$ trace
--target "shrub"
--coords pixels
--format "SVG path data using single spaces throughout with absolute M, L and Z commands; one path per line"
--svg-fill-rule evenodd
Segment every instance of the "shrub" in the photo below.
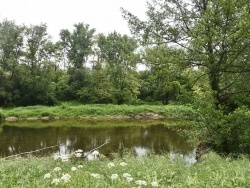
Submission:
M 250 154 L 250 112 L 247 107 L 240 107 L 232 112 L 230 113 L 225 113 L 220 107 L 216 106 L 216 102 L 213 97 L 212 93 L 206 92 L 199 96 L 200 97 L 196 102 L 196 107 L 198 114 L 197 118 L 195 122 L 195 128 L 199 140 L 206 141 L 210 147 L 219 153 L 228 154 L 243 154 L 241 153 Z

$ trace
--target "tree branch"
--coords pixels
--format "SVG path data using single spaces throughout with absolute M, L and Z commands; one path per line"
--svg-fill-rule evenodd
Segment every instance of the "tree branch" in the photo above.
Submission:
M 109 143 L 110 142 L 107 142 L 103 144 L 102 145 L 95 148 L 91 150 L 86 154 L 80 157 L 75 157 L 77 156 L 71 157 L 68 159 L 80 158 L 84 158 L 88 157 L 89 154 L 98 149 L 99 149 L 105 145 Z
M 47 148 L 38 149 L 33 151 L 25 152 L 14 155 L 12 155 L 2 158 L 2 160 L 8 159 L 13 157 L 17 157 L 25 154 L 29 154 L 39 152 L 46 149 L 49 149 L 61 146 L 59 145 L 54 145 L 56 146 L 45 147 Z
M 109 143 L 110 142 L 107 142 L 103 144 L 102 145 L 91 150 L 85 155 L 82 157 L 87 157 L 89 154 L 98 149 L 99 149 L 105 145 Z

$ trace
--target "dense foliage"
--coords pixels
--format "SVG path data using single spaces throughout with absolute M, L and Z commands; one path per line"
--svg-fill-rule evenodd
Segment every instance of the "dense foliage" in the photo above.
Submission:
M 148 10 L 147 12 L 148 20 L 142 21 L 126 10 L 123 10 L 124 18 L 128 20 L 132 32 L 148 50 L 156 49 L 155 53 L 159 52 L 159 46 L 163 46 L 163 50 L 156 56 L 158 61 L 150 61 L 152 68 L 161 65 L 156 74 L 158 79 L 168 79 L 167 87 L 160 86 L 162 95 L 165 88 L 173 87 L 173 83 L 179 87 L 179 91 L 183 93 L 181 97 L 184 101 L 188 101 L 192 102 L 197 110 L 198 115 L 195 121 L 199 138 L 207 142 L 211 147 L 217 151 L 225 153 L 249 153 L 250 149 L 250 132 L 249 128 L 250 124 L 249 106 L 250 88 L 249 76 L 250 70 L 249 55 L 250 45 L 249 41 L 250 21 L 250 8 L 248 0 L 218 0 L 212 1 L 206 0 L 200 1 L 201 0 L 186 1 L 178 0 L 169 1 L 155 0 L 148 4 Z M 169 56 L 165 55 L 164 50 L 169 49 L 174 50 Z M 178 57 L 175 61 L 176 53 L 183 49 L 183 55 Z M 163 71 L 165 76 L 159 77 Z M 183 69 L 177 69 L 178 65 Z M 174 70 L 176 74 L 170 74 Z M 163 61 L 164 57 L 168 59 Z M 159 62 L 164 62 L 163 65 Z
M 250 148 L 250 117 L 249 113 L 250 101 L 250 55 L 250 6 L 248 0 L 217 0 L 213 1 L 205 0 L 173 0 L 169 1 L 155 0 L 148 4 L 147 20 L 142 21 L 127 10 L 123 10 L 123 16 L 128 22 L 134 38 L 114 32 L 107 35 L 95 34 L 95 30 L 87 24 L 81 23 L 75 24 L 72 32 L 66 29 L 61 30 L 59 42 L 52 42 L 47 32 L 46 24 L 28 26 L 18 25 L 13 21 L 3 20 L 0 25 L 0 107 L 39 105 L 54 105 L 61 101 L 70 101 L 74 100 L 86 104 L 106 104 L 110 103 L 115 104 L 192 104 L 197 110 L 194 126 L 197 127 L 198 138 L 203 139 L 219 152 L 249 152 Z M 145 70 L 136 69 L 141 64 L 145 66 Z
M 73 33 L 66 29 L 61 30 L 60 37 L 60 41 L 53 43 L 46 31 L 47 27 L 43 24 L 36 26 L 17 26 L 14 21 L 3 20 L 0 24 L 0 106 L 4 107 L 13 106 L 22 106 L 42 104 L 45 105 L 51 105 L 55 104 L 59 101 L 76 100 L 85 103 L 115 103 L 119 104 L 130 103 L 137 99 L 139 83 L 139 79 L 136 70 L 136 66 L 139 61 L 139 55 L 135 53 L 137 46 L 136 40 L 126 35 L 121 35 L 115 32 L 111 33 L 107 36 L 101 34 L 95 35 L 95 29 L 91 29 L 90 26 L 83 23 L 75 24 Z
M 146 103 L 163 104 L 167 104 L 171 102 L 176 102 L 180 103 L 190 101 L 186 95 L 190 90 L 188 72 L 193 70 L 184 68 L 185 60 L 185 52 L 180 49 L 167 48 L 164 46 L 158 46 L 140 51 L 141 47 L 134 38 L 114 32 L 107 35 L 101 34 L 95 34 L 95 30 L 88 25 L 83 23 L 75 24 L 72 32 L 66 29 L 62 29 L 60 33 L 60 40 L 56 42 L 52 41 L 47 32 L 46 24 L 26 26 L 18 26 L 14 21 L 4 20 L 0 24 L 0 107 L 40 105 L 54 105 L 61 101 L 70 101 L 74 100 L 82 103 L 97 104 L 141 104 Z M 145 70 L 137 69 L 142 64 L 147 67 Z M 182 95 L 185 100 L 181 100 Z

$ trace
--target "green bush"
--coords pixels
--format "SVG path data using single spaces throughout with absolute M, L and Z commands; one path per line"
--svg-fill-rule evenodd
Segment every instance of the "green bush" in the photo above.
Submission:
M 224 116 L 225 118 L 225 123 L 223 127 L 221 128 L 224 134 L 225 139 L 224 140 L 224 145 L 221 146 L 224 146 L 227 150 L 228 151 L 232 151 L 238 153 L 246 153 L 250 154 L 250 113 L 249 109 L 245 107 L 237 108 L 234 112 Z
M 250 154 L 250 113 L 249 108 L 245 107 L 240 107 L 232 112 L 230 113 L 225 113 L 220 107 L 216 106 L 216 102 L 213 97 L 212 93 L 206 92 L 199 96 L 196 102 L 196 107 L 198 116 L 195 122 L 195 133 L 197 133 L 198 139 L 207 142 L 212 149 L 219 153 L 228 154 Z

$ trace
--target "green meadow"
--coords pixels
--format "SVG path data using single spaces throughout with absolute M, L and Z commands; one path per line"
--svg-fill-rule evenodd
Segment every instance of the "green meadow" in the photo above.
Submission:
M 147 155 L 143 157 L 134 157 L 131 153 L 121 157 L 115 157 L 111 160 L 105 158 L 86 162 L 81 159 L 63 162 L 49 157 L 43 158 L 18 158 L 6 160 L 0 160 L 0 187 L 11 188 L 18 188 L 23 187 L 27 188 L 40 187 L 60 187 L 79 188 L 83 187 L 90 188 L 120 188 L 143 187 L 160 187 L 164 188 L 171 187 L 196 188 L 209 187 L 250 187 L 250 162 L 248 158 L 244 157 L 240 157 L 236 159 L 229 158 L 223 158 L 212 152 L 202 157 L 200 161 L 194 164 L 185 164 L 181 158 L 172 159 L 167 155 Z

